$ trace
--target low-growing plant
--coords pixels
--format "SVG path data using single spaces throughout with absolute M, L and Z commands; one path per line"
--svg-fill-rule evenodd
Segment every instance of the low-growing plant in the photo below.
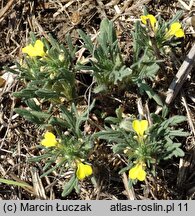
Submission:
M 145 15 L 141 16 L 141 20 L 136 22 L 134 31 L 132 31 L 133 41 L 133 60 L 132 65 L 126 65 L 123 60 L 116 33 L 113 22 L 105 19 L 101 22 L 99 35 L 97 37 L 96 43 L 92 42 L 90 37 L 81 30 L 78 31 L 84 43 L 85 47 L 89 53 L 87 60 L 79 62 L 76 68 L 90 71 L 94 79 L 96 86 L 94 90 L 95 92 L 108 91 L 112 91 L 114 86 L 120 89 L 134 85 L 138 86 L 141 94 L 145 92 L 149 97 L 153 99 L 161 106 L 163 106 L 162 101 L 156 92 L 148 85 L 147 80 L 154 81 L 155 77 L 162 66 L 162 59 L 163 55 L 167 54 L 167 45 L 172 46 L 178 43 L 173 39 L 184 37 L 184 32 L 180 24 L 177 20 L 181 16 L 181 12 L 177 13 L 175 17 L 168 22 L 166 22 L 160 18 L 157 20 L 153 15 L 145 13 Z
M 38 148 L 44 149 L 43 153 L 39 156 L 32 157 L 28 160 L 32 162 L 39 162 L 44 160 L 45 165 L 43 168 L 43 173 L 41 177 L 48 175 L 55 171 L 58 173 L 59 177 L 64 176 L 65 172 L 69 170 L 71 171 L 71 178 L 65 183 L 63 191 L 61 196 L 66 196 L 74 189 L 79 193 L 79 180 L 82 180 L 91 175 L 93 171 L 91 165 L 87 162 L 91 151 L 93 147 L 93 141 L 91 136 L 86 134 L 82 129 L 83 124 L 88 120 L 88 114 L 90 110 L 94 104 L 93 104 L 85 111 L 79 114 L 76 107 L 73 103 L 69 111 L 65 106 L 61 105 L 59 108 L 61 112 L 60 117 L 52 117 L 51 119 L 47 118 L 47 123 L 41 125 L 48 129 L 44 134 L 42 139 Z M 32 114 L 28 114 L 29 116 Z
M 128 119 L 124 119 L 121 109 L 117 109 L 116 113 L 117 117 L 107 117 L 105 120 L 106 124 L 110 123 L 111 127 L 105 126 L 105 129 L 93 135 L 87 134 L 84 129 L 84 125 L 88 120 L 90 111 L 94 106 L 95 102 L 88 106 L 85 111 L 79 114 L 75 99 L 77 95 L 76 75 L 77 71 L 87 70 L 92 76 L 95 84 L 94 93 L 100 93 L 106 90 L 110 92 L 116 87 L 117 89 L 138 87 L 141 94 L 146 93 L 149 98 L 153 98 L 157 104 L 163 106 L 161 99 L 150 86 L 148 80 L 154 81 L 157 74 L 161 67 L 162 62 L 161 58 L 164 54 L 167 45 L 175 46 L 174 37 L 184 37 L 184 33 L 177 19 L 179 18 L 179 14 L 169 22 L 166 22 L 160 18 L 157 20 L 153 15 L 145 13 L 135 25 L 135 29 L 132 33 L 133 37 L 133 56 L 131 65 L 126 65 L 123 59 L 113 22 L 105 19 L 101 22 L 99 35 L 97 37 L 96 42 L 92 42 L 91 38 L 81 30 L 79 30 L 80 39 L 84 42 L 85 52 L 83 58 L 77 62 L 76 56 L 77 46 L 73 46 L 71 38 L 67 34 L 65 46 L 60 44 L 50 36 L 47 41 L 45 38 L 37 39 L 31 33 L 31 43 L 22 49 L 23 56 L 20 63 L 16 63 L 17 69 L 6 69 L 12 72 L 18 74 L 18 78 L 23 82 L 24 88 L 13 95 L 22 99 L 26 104 L 27 108 L 15 108 L 15 112 L 26 118 L 28 120 L 38 125 L 40 129 L 45 131 L 38 147 L 41 151 L 40 155 L 32 158 L 29 160 L 38 163 L 44 160 L 44 164 L 42 177 L 50 174 L 55 171 L 59 177 L 64 175 L 65 172 L 70 171 L 71 176 L 64 186 L 62 195 L 66 196 L 74 189 L 79 193 L 79 181 L 91 176 L 93 172 L 92 165 L 88 163 L 90 153 L 93 148 L 93 137 L 106 140 L 112 144 L 113 153 L 123 155 L 127 161 L 127 166 L 119 172 L 121 173 L 129 170 L 130 185 L 138 180 L 143 181 L 151 171 L 156 176 L 155 165 L 163 161 L 174 157 L 181 157 L 185 154 L 180 147 L 181 143 L 177 141 L 177 137 L 182 136 L 187 136 L 188 134 L 180 129 L 174 129 L 180 123 L 186 120 L 183 116 L 174 116 L 168 119 L 155 115 L 151 115 L 152 123 L 150 126 L 147 120 L 137 120 L 134 116 Z
M 70 36 L 68 34 L 66 38 L 67 45 L 67 49 L 64 45 L 60 45 L 51 35 L 48 42 L 44 37 L 42 40 L 38 39 L 38 41 L 32 33 L 31 35 L 31 43 L 22 49 L 22 53 L 26 56 L 20 60 L 20 63 L 16 63 L 17 69 L 15 70 L 8 69 L 12 72 L 18 74 L 20 80 L 26 83 L 25 88 L 20 91 L 13 94 L 15 97 L 19 97 L 27 100 L 32 98 L 36 98 L 40 100 L 47 101 L 54 103 L 60 103 L 64 101 L 71 101 L 75 98 L 76 94 L 75 69 L 74 60 L 75 62 L 75 54 L 77 47 L 73 47 Z
M 179 12 L 169 21 L 164 21 L 160 16 L 157 20 L 152 14 L 148 14 L 146 10 L 144 15 L 140 17 L 140 21 L 136 21 L 134 31 L 132 31 L 133 41 L 133 63 L 130 67 L 132 71 L 132 78 L 133 82 L 138 86 L 141 94 L 146 93 L 148 97 L 154 99 L 158 105 L 162 106 L 163 104 L 161 99 L 157 93 L 152 88 L 148 83 L 147 80 L 154 81 L 160 70 L 163 75 L 166 76 L 165 70 L 164 69 L 163 60 L 171 49 L 171 47 L 174 47 L 179 44 L 178 38 L 181 38 L 185 36 L 181 25 L 178 21 L 179 17 L 181 16 L 181 12 Z
M 79 193 L 79 181 L 93 174 L 92 166 L 87 162 L 93 146 L 92 137 L 86 134 L 83 127 L 88 118 L 90 111 L 94 105 L 94 102 L 88 106 L 86 110 L 82 112 L 78 112 L 78 109 L 74 101 L 76 94 L 76 82 L 75 78 L 76 74 L 75 65 L 75 53 L 78 47 L 74 47 L 69 36 L 66 37 L 67 46 L 66 48 L 55 40 L 50 36 L 49 41 L 42 39 L 36 39 L 32 33 L 31 35 L 31 43 L 22 49 L 22 53 L 25 55 L 22 59 L 20 63 L 16 63 L 18 68 L 15 70 L 8 69 L 12 72 L 18 74 L 18 78 L 24 82 L 25 86 L 22 90 L 13 94 L 15 96 L 21 98 L 26 104 L 28 108 L 15 108 L 14 111 L 24 117 L 28 120 L 38 125 L 40 129 L 45 130 L 42 140 L 37 148 L 43 150 L 41 155 L 29 159 L 30 162 L 39 162 L 44 161 L 43 173 L 41 177 L 48 175 L 55 171 L 59 174 L 59 177 L 63 176 L 66 172 L 70 170 L 70 178 L 66 182 L 61 196 L 66 196 L 74 189 Z
M 100 25 L 100 32 L 97 37 L 97 41 L 95 44 L 92 42 L 90 37 L 81 30 L 78 31 L 84 43 L 85 48 L 89 51 L 88 63 L 87 61 L 84 65 L 81 61 L 79 66 L 78 64 L 78 69 L 83 69 L 87 70 L 92 71 L 92 75 L 97 85 L 94 90 L 96 92 L 107 91 L 115 85 L 120 84 L 121 86 L 123 81 L 124 83 L 124 78 L 129 79 L 132 72 L 130 68 L 127 67 L 124 63 L 121 52 L 119 46 L 117 37 L 113 22 L 107 19 L 103 19 Z
M 181 129 L 175 129 L 179 123 L 181 123 L 187 119 L 183 116 L 174 116 L 168 119 L 165 119 L 161 117 L 156 115 L 152 115 L 151 118 L 154 124 L 150 125 L 147 120 L 138 120 L 133 117 L 125 118 L 122 117 L 122 112 L 119 108 L 116 113 L 118 117 L 109 117 L 104 120 L 110 123 L 112 127 L 105 126 L 105 129 L 97 133 L 96 136 L 100 139 L 106 140 L 112 145 L 112 149 L 115 154 L 119 154 L 126 158 L 127 162 L 127 166 L 118 173 L 122 173 L 129 170 L 129 184 L 136 183 L 138 180 L 143 181 L 150 172 L 154 175 L 156 175 L 155 166 L 163 160 L 167 160 L 173 157 L 183 157 L 185 152 L 180 148 L 181 144 L 176 137 L 185 137 L 189 134 Z

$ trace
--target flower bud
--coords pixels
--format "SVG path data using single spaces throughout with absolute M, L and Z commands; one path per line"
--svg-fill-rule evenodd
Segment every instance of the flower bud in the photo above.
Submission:
M 64 53 L 60 53 L 62 54 L 59 54 L 58 58 L 62 63 L 64 60 Z

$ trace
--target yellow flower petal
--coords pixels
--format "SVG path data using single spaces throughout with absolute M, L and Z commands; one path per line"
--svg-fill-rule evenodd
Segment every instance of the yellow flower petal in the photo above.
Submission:
M 31 44 L 27 46 L 22 49 L 22 52 L 27 54 L 31 57 L 35 57 L 38 56 L 43 57 L 46 53 L 44 51 L 44 45 L 42 41 L 40 40 L 36 40 L 36 41 L 34 45 L 34 46 Z
M 142 169 L 142 171 L 141 169 L 137 176 L 137 179 L 140 181 L 144 181 L 146 177 L 146 173 L 145 170 Z
M 129 178 L 134 180 L 137 179 L 140 181 L 141 181 L 145 180 L 146 176 L 146 173 L 144 169 L 143 168 L 143 164 L 141 163 L 136 164 L 133 168 L 130 169 L 129 174 Z
M 37 54 L 37 56 L 39 56 L 43 57 L 45 54 L 44 49 L 44 45 L 42 41 L 41 40 L 37 40 L 35 43 L 34 48 Z
M 77 168 L 76 175 L 79 180 L 81 180 L 85 178 L 85 174 L 84 170 L 82 166 L 82 163 L 79 163 L 77 166 Z
M 23 48 L 22 47 L 22 52 L 28 54 L 30 57 L 31 55 L 31 53 L 33 49 L 33 46 L 31 44 L 27 46 Z
M 139 121 L 140 120 L 134 120 L 132 124 L 132 126 L 135 131 L 138 135 L 139 136 L 143 136 L 145 131 L 147 130 L 148 126 L 148 121 L 147 120 L 143 120 Z
M 185 35 L 181 25 L 179 22 L 174 22 L 176 23 L 171 24 L 170 28 L 167 32 L 165 36 L 166 39 L 169 39 L 173 36 L 175 36 L 179 38 L 182 37 L 186 36 Z
M 92 173 L 92 167 L 90 165 L 84 164 L 80 162 L 77 164 L 77 168 L 76 175 L 79 180 L 82 180 L 86 177 L 90 176 Z
M 129 178 L 134 179 L 132 180 L 136 179 L 139 171 L 139 168 L 137 164 L 135 167 L 134 165 L 134 167 L 130 169 L 129 174 Z
M 178 22 L 174 22 L 176 23 L 172 23 L 170 27 L 170 29 L 172 32 L 176 32 L 177 31 L 181 28 L 181 24 Z
M 55 135 L 51 132 L 46 132 L 44 135 L 45 140 L 46 139 L 50 139 L 52 140 L 56 139 Z
M 149 15 L 143 16 L 140 17 L 142 22 L 142 23 L 146 25 L 147 24 L 147 20 L 149 20 L 151 25 L 154 31 L 155 29 L 155 25 L 157 22 L 156 18 L 152 15 L 151 14 L 147 14 Z
M 155 28 L 155 25 L 157 21 L 156 22 L 156 18 L 152 15 L 150 15 L 149 13 L 148 18 L 150 21 L 151 25 L 154 31 Z
M 41 145 L 45 146 L 46 147 L 53 147 L 57 145 L 57 143 L 58 143 L 54 134 L 50 132 L 46 132 L 44 135 L 44 139 L 41 141 Z
M 85 165 L 85 172 L 86 176 L 90 176 L 92 173 L 92 167 L 89 165 Z
M 148 20 L 147 16 L 144 16 L 144 15 L 140 17 L 142 22 L 142 23 L 146 25 L 147 23 L 147 18 Z
M 183 29 L 179 29 L 175 34 L 176 37 L 181 38 L 179 37 L 184 37 L 185 35 Z

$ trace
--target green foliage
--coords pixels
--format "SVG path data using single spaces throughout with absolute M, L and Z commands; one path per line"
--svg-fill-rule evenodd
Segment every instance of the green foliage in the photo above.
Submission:
M 160 70 L 162 70 L 163 57 L 167 54 L 166 46 L 175 46 L 175 40 L 172 38 L 166 38 L 167 29 L 180 17 L 181 13 L 177 13 L 174 18 L 167 23 L 159 16 L 157 28 L 153 28 L 148 21 L 145 25 L 139 21 L 136 22 L 132 33 L 133 41 L 133 54 L 131 63 L 126 64 L 123 59 L 113 22 L 107 19 L 103 19 L 100 26 L 100 31 L 94 43 L 89 36 L 81 30 L 78 30 L 81 39 L 85 48 L 85 53 L 79 61 L 76 61 L 77 46 L 73 45 L 70 35 L 66 35 L 65 46 L 59 43 L 51 35 L 48 40 L 42 38 L 42 42 L 44 46 L 44 55 L 33 56 L 29 55 L 25 55 L 21 62 L 16 64 L 17 68 L 15 70 L 7 68 L 10 72 L 17 74 L 19 79 L 23 82 L 24 88 L 18 92 L 13 93 L 14 97 L 22 98 L 28 108 L 15 108 L 15 112 L 47 131 L 37 148 L 42 149 L 42 154 L 29 159 L 29 162 L 39 163 L 44 162 L 42 177 L 50 175 L 55 171 L 61 177 L 65 171 L 70 171 L 71 176 L 64 185 L 62 196 L 66 196 L 74 189 L 79 192 L 78 164 L 87 161 L 93 148 L 94 139 L 106 140 L 112 147 L 113 153 L 122 155 L 128 163 L 119 173 L 125 172 L 133 167 L 136 162 L 142 162 L 151 172 L 155 174 L 154 166 L 163 160 L 167 160 L 173 157 L 183 157 L 184 153 L 181 147 L 181 139 L 189 134 L 178 128 L 178 124 L 186 120 L 184 116 L 174 116 L 169 119 L 168 110 L 155 90 L 149 85 L 154 81 Z M 116 109 L 116 117 L 111 116 L 107 116 L 104 120 L 105 125 L 103 130 L 93 134 L 87 133 L 84 128 L 95 105 L 95 99 L 82 113 L 76 103 L 76 97 L 79 92 L 76 88 L 76 71 L 82 72 L 83 69 L 90 73 L 95 84 L 94 92 L 100 94 L 106 91 L 113 94 L 113 89 L 121 90 L 138 89 L 141 95 L 145 94 L 149 99 L 153 99 L 159 106 L 163 107 L 162 116 L 151 114 L 152 123 L 149 128 L 144 128 L 144 121 L 136 129 L 132 125 L 136 116 L 130 116 L 124 119 L 124 114 L 122 108 Z M 22 186 L 15 182 L 0 179 L 0 182 Z M 36 44 L 35 34 L 31 34 L 31 46 Z M 44 145 L 43 139 L 49 142 L 49 144 Z M 129 181 L 129 185 L 133 185 L 134 181 Z
M 77 183 L 78 185 L 78 180 L 74 174 L 69 181 L 69 182 L 65 184 L 62 194 L 63 198 L 64 197 L 70 194 L 72 191 L 76 186 Z
M 43 168 L 43 173 L 41 177 L 47 176 L 48 175 L 55 171 L 61 175 L 70 168 L 74 170 L 73 175 L 69 182 L 65 186 L 62 193 L 62 196 L 67 196 L 75 187 L 75 190 L 78 189 L 78 180 L 75 176 L 76 166 L 75 164 L 77 160 L 83 159 L 87 160 L 89 153 L 93 147 L 92 137 L 86 134 L 82 129 L 83 123 L 87 121 L 89 112 L 94 107 L 95 100 L 87 109 L 79 113 L 74 103 L 69 110 L 63 105 L 59 106 L 60 115 L 58 118 L 53 116 L 52 112 L 50 113 L 32 110 L 18 109 L 20 108 L 14 110 L 22 116 L 23 116 L 27 119 L 43 127 L 49 128 L 56 132 L 57 136 L 60 138 L 58 146 L 55 148 L 44 148 L 44 154 L 39 156 L 34 157 L 29 159 L 29 162 L 34 162 L 39 163 L 40 161 L 44 161 L 45 165 Z M 31 108 L 39 109 L 34 103 L 32 99 L 27 102 Z M 43 149 L 43 146 L 39 146 L 39 148 Z
M 162 59 L 167 56 L 167 50 L 172 50 L 166 48 L 169 47 L 175 46 L 176 41 L 175 38 L 167 39 L 165 36 L 168 30 L 167 30 L 173 23 L 178 21 L 182 13 L 180 10 L 169 22 L 165 22 L 160 16 L 155 25 L 155 29 L 152 29 L 149 19 L 147 25 L 144 25 L 139 21 L 136 22 L 134 31 L 132 32 L 133 40 L 133 63 L 130 68 L 131 68 L 132 72 L 131 78 L 133 82 L 137 85 L 141 93 L 147 93 L 148 97 L 154 100 L 158 105 L 163 106 L 163 104 L 159 96 L 155 92 L 148 84 L 146 80 L 151 79 L 149 80 L 154 81 L 154 80 L 159 71 L 164 72 L 163 60 Z M 145 9 L 145 15 L 149 14 Z
M 142 80 L 142 83 L 139 79 L 137 82 L 137 84 L 139 88 L 141 93 L 143 94 L 145 92 L 147 94 L 149 98 L 154 100 L 158 105 L 163 106 L 163 103 L 161 99 L 157 93 L 155 93 L 153 89 L 148 85 L 144 82 Z
M 85 34 L 82 30 L 79 30 L 79 33 L 83 41 L 86 48 L 89 52 L 92 58 L 91 57 L 89 61 L 90 65 L 88 66 L 82 64 L 78 65 L 78 69 L 85 69 L 93 71 L 92 75 L 97 83 L 95 90 L 96 93 L 104 90 L 108 90 L 111 87 L 120 83 L 120 86 L 126 77 L 129 81 L 129 77 L 131 76 L 132 70 L 126 66 L 123 62 L 120 49 L 119 47 L 115 29 L 113 23 L 107 19 L 105 19 L 101 22 L 100 29 L 100 33 L 97 37 L 97 43 L 95 46 L 92 42 L 89 36 Z
M 75 136 L 79 138 L 82 138 L 82 132 L 80 128 L 83 122 L 86 121 L 87 121 L 90 110 L 92 109 L 95 103 L 95 101 L 92 102 L 92 103 L 83 113 L 79 114 L 76 108 L 75 104 L 72 104 L 71 109 L 69 112 L 66 107 L 62 105 L 61 104 L 60 109 L 62 113 L 62 117 L 66 122 L 67 123 L 67 127 L 74 135 Z
M 134 32 L 132 32 L 133 38 L 133 48 L 134 54 L 133 59 L 133 63 L 131 67 L 133 71 L 132 76 L 133 81 L 137 83 L 137 80 L 142 80 L 146 78 L 153 80 L 154 80 L 155 76 L 159 70 L 158 60 L 157 57 L 153 51 L 152 53 L 152 48 L 150 44 L 150 38 L 147 34 L 146 32 L 146 28 L 143 27 L 140 22 L 136 22 Z
M 167 160 L 173 157 L 183 157 L 185 152 L 180 148 L 182 143 L 178 142 L 178 137 L 185 137 L 189 135 L 189 134 L 181 129 L 176 129 L 177 125 L 187 120 L 184 116 L 174 116 L 168 119 L 163 118 L 154 114 L 150 116 L 153 124 L 149 127 L 145 133 L 146 135 L 140 137 L 136 136 L 136 134 L 132 126 L 133 118 L 125 118 L 121 119 L 120 116 L 113 118 L 108 118 L 108 119 L 112 127 L 105 126 L 105 129 L 95 134 L 97 138 L 105 140 L 112 145 L 112 149 L 115 154 L 119 154 L 127 159 L 128 163 L 126 168 L 122 169 L 120 173 L 124 171 L 129 170 L 132 165 L 134 161 L 144 161 L 150 169 L 154 164 L 159 164 L 162 160 Z M 153 172 L 155 171 L 151 170 Z
M 74 99 L 76 95 L 75 82 L 75 66 L 73 63 L 75 58 L 75 54 L 77 47 L 73 47 L 70 36 L 68 34 L 66 38 L 67 47 L 60 45 L 51 35 L 49 38 L 49 43 L 45 40 L 43 40 L 44 45 L 47 49 L 46 54 L 43 58 L 37 57 L 33 57 L 26 56 L 21 64 L 16 64 L 18 68 L 14 71 L 11 71 L 18 74 L 20 79 L 27 82 L 26 87 L 22 90 L 13 94 L 15 97 L 19 97 L 24 99 L 37 98 L 44 99 L 44 101 L 49 101 L 55 103 L 60 103 L 64 100 L 69 101 Z M 31 33 L 31 38 L 32 42 L 36 40 Z
M 7 179 L 0 178 L 0 183 L 4 183 L 5 184 L 17 186 L 22 187 L 30 187 L 30 188 L 32 187 L 28 184 L 24 182 L 20 182 L 11 180 L 7 180 Z

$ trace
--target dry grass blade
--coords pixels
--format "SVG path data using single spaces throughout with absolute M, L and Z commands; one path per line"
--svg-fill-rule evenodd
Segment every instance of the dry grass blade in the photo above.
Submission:
M 56 17 L 64 11 L 66 12 L 66 10 L 70 5 L 74 3 L 74 0 L 70 1 L 68 1 L 64 6 L 60 3 L 58 2 L 60 6 L 60 7 L 57 12 L 56 11 L 53 15 L 54 19 Z
M 182 0 L 178 0 L 186 10 L 191 10 L 191 8 L 193 4 L 193 1 L 195 0 L 190 0 L 190 4 L 188 5 L 183 1 Z
M 131 200 L 136 200 L 135 194 L 133 188 L 133 186 L 130 190 L 128 186 L 128 181 L 126 173 L 123 173 L 122 176 L 122 178 L 124 185 L 127 195 L 128 199 Z
M 43 199 L 48 199 L 45 193 L 45 190 L 43 186 L 42 182 L 40 178 L 37 170 L 33 167 L 32 167 L 30 171 L 31 171 L 32 178 L 34 190 L 38 198 Z
M 120 16 L 125 15 L 133 14 L 132 13 L 132 11 L 136 10 L 140 7 L 141 7 L 146 4 L 147 4 L 152 0 L 143 0 L 135 1 L 133 5 L 132 3 L 132 6 L 129 7 L 129 6 L 132 2 L 132 0 L 127 0 L 124 4 L 123 8 L 121 10 L 121 14 L 116 14 L 114 18 L 112 19 L 113 21 L 117 20 Z
M 182 185 L 186 180 L 187 176 L 187 172 L 189 168 L 191 159 L 189 158 L 191 157 L 186 157 L 183 159 L 182 157 L 180 160 L 179 166 L 179 170 L 177 178 L 177 186 L 179 187 L 183 186 Z
M 9 9 L 13 4 L 15 0 L 10 0 L 6 5 L 6 6 L 1 9 L 0 12 L 0 22 L 3 20 L 1 19 L 4 15 Z
M 167 104 L 171 104 L 179 92 L 182 86 L 188 75 L 191 71 L 195 63 L 195 44 L 194 44 L 191 49 L 187 56 L 186 57 L 177 74 L 176 74 L 175 78 L 172 82 L 167 93 L 167 96 L 165 101 Z
M 183 89 L 182 92 L 181 98 L 184 106 L 186 110 L 187 116 L 188 121 L 189 125 L 190 128 L 192 133 L 193 133 L 193 143 L 195 143 L 195 139 L 194 141 L 195 135 L 195 130 L 192 117 L 191 116 L 191 112 L 186 100 L 185 95 Z
M 9 176 L 16 181 L 23 184 L 28 185 L 26 186 L 21 186 L 24 190 L 31 194 L 35 195 L 35 193 L 34 188 L 30 185 L 23 181 L 14 174 L 12 173 L 10 173 Z

